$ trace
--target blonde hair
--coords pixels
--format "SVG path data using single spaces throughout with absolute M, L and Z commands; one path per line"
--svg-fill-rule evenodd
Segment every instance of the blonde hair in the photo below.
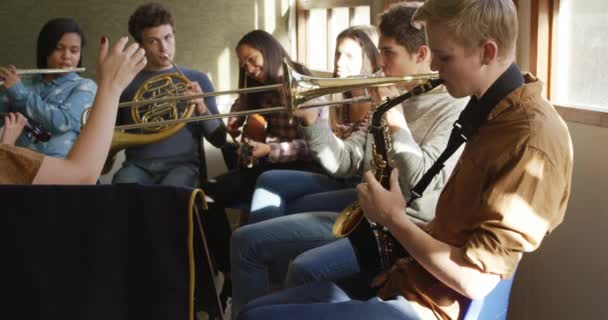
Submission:
M 458 40 L 468 49 L 476 48 L 484 41 L 490 39 L 497 43 L 500 58 L 509 58 L 514 56 L 518 31 L 517 10 L 512 0 L 427 0 L 415 13 L 412 19 L 413 22 L 429 22 L 438 23 L 453 31 Z

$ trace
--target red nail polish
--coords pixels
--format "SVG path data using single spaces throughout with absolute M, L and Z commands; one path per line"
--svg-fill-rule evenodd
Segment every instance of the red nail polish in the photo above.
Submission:
M 101 44 L 105 44 L 107 40 L 108 39 L 104 36 L 102 36 L 101 39 Z

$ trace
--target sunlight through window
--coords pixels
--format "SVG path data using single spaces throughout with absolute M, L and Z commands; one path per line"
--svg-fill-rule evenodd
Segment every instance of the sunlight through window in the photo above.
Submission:
M 255 196 L 263 198 L 265 201 L 252 201 L 253 206 L 251 207 L 251 211 L 255 211 L 269 207 L 273 207 L 277 208 L 281 206 L 282 200 L 280 196 L 274 193 L 262 188 L 256 190 Z M 258 206 L 263 205 L 263 208 Z
M 544 179 L 543 178 L 544 165 L 544 161 L 541 160 L 537 158 L 530 160 L 526 165 L 526 173 L 540 180 Z
M 257 0 L 254 4 L 254 29 L 259 29 L 259 7 L 258 2 Z
M 327 9 L 311 9 L 309 13 L 309 41 L 307 45 L 308 66 L 312 69 L 319 70 L 328 70 L 326 45 L 327 43 Z
M 265 31 L 266 31 L 272 34 L 275 31 L 276 25 L 275 4 L 275 0 L 264 0 L 264 25 Z
M 328 65 L 326 70 L 331 71 L 333 70 L 334 62 L 334 55 L 336 44 L 335 40 L 340 33 L 349 26 L 350 15 L 349 8 L 345 7 L 331 9 L 331 17 L 329 20 L 329 40 L 330 38 L 328 49 Z
M 370 18 L 371 11 L 370 6 L 357 6 L 349 7 L 344 6 L 340 7 L 314 8 L 303 10 L 298 10 L 298 26 L 303 26 L 303 28 L 298 28 L 298 45 L 297 49 L 298 55 L 298 60 L 304 63 L 312 70 L 327 72 L 332 73 L 334 65 L 334 55 L 336 44 L 336 38 L 342 31 L 352 26 L 361 25 L 370 25 L 371 16 Z
M 351 23 L 351 25 L 362 25 L 369 24 L 370 22 L 370 7 L 368 6 L 358 6 L 354 8 L 354 12 L 353 17 Z
M 290 7 L 289 0 L 281 0 L 281 16 L 285 16 L 287 14 Z
M 230 89 L 231 83 L 230 69 L 231 65 L 230 56 L 231 52 L 229 48 L 225 47 L 221 52 L 217 61 L 217 68 L 218 72 L 217 81 L 215 84 L 217 90 L 226 90 Z M 225 95 L 217 96 L 216 99 L 220 112 L 226 112 L 229 110 L 231 103 L 236 98 L 231 96 Z
M 498 212 L 504 212 L 506 213 L 503 218 L 506 225 L 511 226 L 518 226 L 519 232 L 531 237 L 537 235 L 538 239 L 529 238 L 520 242 L 522 243 L 531 245 L 532 246 L 522 248 L 526 251 L 532 250 L 536 248 L 544 236 L 544 232 L 538 232 L 541 230 L 548 230 L 548 222 L 531 207 L 525 199 L 516 194 L 512 194 L 506 195 L 498 203 L 497 201 L 495 210 Z M 526 223 L 522 225 L 521 221 L 526 221 Z
M 552 101 L 560 105 L 566 105 L 581 106 L 588 109 L 603 110 L 608 110 L 608 91 L 604 89 L 608 83 L 608 65 L 604 62 L 608 54 L 608 44 L 605 40 L 608 32 L 608 0 L 589 0 L 585 1 L 561 0 L 560 4 L 557 31 L 557 47 L 554 78 L 557 86 L 552 92 Z

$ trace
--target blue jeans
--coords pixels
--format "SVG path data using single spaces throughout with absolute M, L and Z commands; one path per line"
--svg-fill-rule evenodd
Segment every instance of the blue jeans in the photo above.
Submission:
M 248 223 L 254 223 L 270 219 L 288 214 L 315 211 L 340 211 L 356 198 L 356 192 L 353 187 L 360 181 L 360 177 L 344 178 L 335 178 L 316 173 L 291 170 L 272 170 L 264 173 L 258 178 L 252 200 Z
M 360 272 L 356 254 L 351 242 L 346 238 L 341 238 L 325 245 L 311 249 L 297 256 L 289 265 L 287 275 L 285 281 L 285 287 L 294 287 L 323 280 L 334 281 L 342 280 L 354 276 Z
M 176 186 L 199 187 L 199 169 L 197 165 L 187 162 L 178 162 L 168 159 L 166 160 L 153 160 L 133 162 L 129 161 L 125 161 L 122 167 L 113 175 L 112 184 L 127 183 L 137 183 L 147 185 L 158 184 Z
M 346 290 L 334 283 L 325 281 L 326 282 L 317 282 L 303 286 L 279 292 L 254 300 L 246 306 L 238 316 L 237 320 L 258 320 L 287 319 L 291 320 L 310 319 L 320 320 L 325 319 L 389 319 L 419 319 L 419 317 L 409 302 L 400 296 L 390 300 L 384 300 L 374 297 L 363 300 L 358 300 L 352 296 L 350 290 Z
M 285 216 L 253 224 L 242 226 L 233 233 L 230 245 L 231 272 L 233 288 L 232 312 L 234 316 L 245 304 L 254 299 L 269 293 L 272 288 L 282 287 L 284 278 L 289 262 L 301 253 L 313 248 L 335 241 L 331 230 L 335 219 L 338 214 L 334 212 L 312 212 L 314 213 L 297 214 Z

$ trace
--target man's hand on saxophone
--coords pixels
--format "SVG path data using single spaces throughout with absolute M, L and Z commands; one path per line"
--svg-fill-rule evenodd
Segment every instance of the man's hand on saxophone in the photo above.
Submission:
M 357 186 L 358 200 L 361 208 L 367 217 L 373 221 L 391 230 L 391 226 L 397 223 L 397 219 L 408 219 L 404 214 L 406 207 L 406 203 L 399 185 L 399 181 L 398 169 L 394 168 L 391 173 L 390 178 L 390 190 L 386 190 L 376 179 L 371 171 L 367 171 L 363 176 L 363 182 Z

